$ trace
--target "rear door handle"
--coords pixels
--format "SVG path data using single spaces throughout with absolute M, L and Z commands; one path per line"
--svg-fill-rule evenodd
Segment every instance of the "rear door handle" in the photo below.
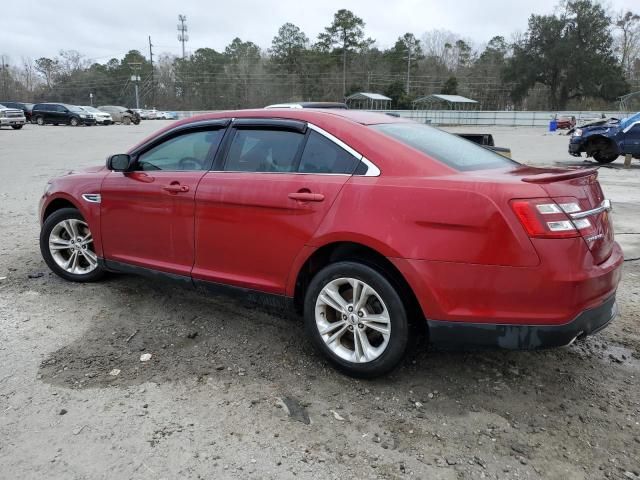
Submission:
M 307 192 L 297 192 L 295 193 L 289 193 L 288 196 L 290 199 L 303 202 L 322 202 L 325 198 L 323 194 Z
M 188 192 L 189 190 L 189 186 L 185 185 L 175 184 L 172 184 L 164 186 L 163 185 L 162 189 L 171 193 L 181 193 Z

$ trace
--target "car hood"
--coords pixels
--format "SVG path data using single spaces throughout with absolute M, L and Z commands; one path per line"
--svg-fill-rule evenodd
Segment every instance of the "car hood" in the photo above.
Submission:
M 97 173 L 106 170 L 106 166 L 102 165 L 104 166 L 93 166 L 80 169 L 72 170 L 67 173 L 67 175 L 74 175 L 92 173 Z

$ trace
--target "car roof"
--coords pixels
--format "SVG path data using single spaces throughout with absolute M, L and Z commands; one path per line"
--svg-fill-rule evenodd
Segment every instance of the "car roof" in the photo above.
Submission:
M 345 103 L 337 102 L 293 102 L 289 103 L 285 103 L 269 105 L 265 107 L 265 109 L 286 108 L 310 108 L 333 109 L 347 109 L 348 107 Z
M 322 109 L 302 108 L 294 109 L 286 108 L 280 109 L 274 108 L 272 109 L 257 109 L 239 110 L 219 111 L 195 116 L 181 121 L 180 124 L 183 124 L 210 119 L 231 118 L 285 118 L 310 122 L 334 119 L 338 118 L 362 125 L 370 125 L 392 123 L 407 123 L 409 120 L 380 113 L 361 110 L 337 109 Z

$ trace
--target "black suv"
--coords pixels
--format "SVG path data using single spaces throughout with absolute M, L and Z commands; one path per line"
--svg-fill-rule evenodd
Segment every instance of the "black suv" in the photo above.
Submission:
M 51 124 L 55 125 L 62 124 L 67 124 L 72 126 L 85 125 L 95 125 L 96 121 L 95 117 L 82 109 L 76 106 L 59 103 L 41 103 L 34 105 L 32 111 L 32 119 L 39 125 Z
M 4 107 L 18 109 L 23 111 L 27 122 L 31 122 L 32 115 L 32 111 L 34 104 L 30 103 L 21 102 L 7 101 L 0 101 L 0 104 L 6 106 Z

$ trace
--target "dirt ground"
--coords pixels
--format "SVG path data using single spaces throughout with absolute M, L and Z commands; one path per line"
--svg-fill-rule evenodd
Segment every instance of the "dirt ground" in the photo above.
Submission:
M 136 276 L 112 276 L 99 284 L 68 284 L 49 272 L 39 254 L 37 203 L 47 179 L 75 168 L 101 163 L 108 153 L 118 153 L 166 123 L 147 121 L 138 126 L 80 127 L 26 126 L 22 131 L 0 130 L 0 437 L 0 479 L 173 479 L 178 478 L 317 479 L 476 479 L 480 478 L 565 479 L 640 479 L 640 161 L 629 171 L 622 170 L 621 160 L 599 172 L 605 193 L 614 203 L 616 232 L 627 259 L 618 295 L 621 316 L 606 330 L 571 347 L 539 352 L 444 352 L 422 346 L 393 375 L 374 381 L 359 381 L 339 375 L 311 350 L 298 319 Z M 515 158 L 533 164 L 583 164 L 566 153 L 568 137 L 546 134 L 542 129 L 468 128 L 464 131 L 492 131 L 498 145 L 511 147 Z M 144 353 L 152 354 L 148 362 L 139 361 Z

